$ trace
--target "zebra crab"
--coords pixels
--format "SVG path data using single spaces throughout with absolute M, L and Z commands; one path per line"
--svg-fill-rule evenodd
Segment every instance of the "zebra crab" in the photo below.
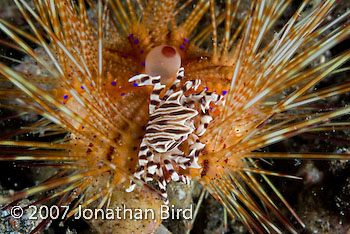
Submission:
M 138 156 L 139 165 L 134 175 L 136 178 L 146 182 L 157 180 L 161 195 L 168 203 L 167 196 L 166 186 L 169 181 L 182 182 L 189 185 L 190 180 L 188 176 L 180 174 L 174 170 L 174 164 L 184 169 L 191 168 L 201 168 L 198 164 L 198 156 L 205 146 L 199 139 L 205 132 L 208 125 L 212 118 L 209 113 L 210 103 L 213 102 L 216 106 L 224 97 L 213 92 L 207 92 L 206 89 L 198 93 L 193 93 L 187 96 L 185 94 L 188 90 L 192 89 L 196 91 L 201 83 L 200 79 L 186 81 L 180 89 L 180 84 L 184 77 L 184 68 L 181 67 L 176 74 L 176 78 L 168 90 L 166 90 L 164 96 L 160 99 L 160 94 L 167 87 L 161 83 L 161 76 L 152 76 L 145 74 L 139 74 L 129 79 L 129 82 L 133 82 L 138 86 L 153 85 L 153 90 L 150 96 L 149 113 L 150 115 L 145 134 L 140 145 Z M 185 155 L 178 147 L 187 140 L 189 147 L 188 155 Z M 200 122 L 196 128 L 193 118 L 200 114 Z M 132 180 L 130 186 L 126 191 L 131 193 L 136 185 Z M 164 169 L 170 177 L 167 178 L 164 174 Z M 200 110 L 196 110 L 196 104 L 200 106 Z

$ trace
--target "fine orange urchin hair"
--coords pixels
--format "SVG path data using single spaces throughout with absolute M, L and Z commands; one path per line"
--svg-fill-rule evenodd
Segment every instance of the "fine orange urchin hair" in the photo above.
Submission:
M 54 191 L 32 204 L 55 200 L 57 204 L 71 206 L 68 216 L 74 215 L 79 204 L 84 207 L 93 206 L 100 208 L 107 206 L 115 193 L 123 193 L 132 179 L 144 193 L 150 193 L 158 198 L 158 191 L 143 181 L 132 177 L 138 165 L 138 154 L 149 116 L 148 109 L 152 90 L 148 87 L 136 87 L 128 81 L 133 76 L 146 73 L 145 63 L 148 53 L 157 46 L 164 45 L 175 48 L 180 57 L 185 76 L 183 82 L 196 79 L 202 81 L 198 89 L 225 95 L 225 104 L 209 111 L 213 119 L 199 140 L 206 146 L 197 159 L 201 168 L 188 168 L 184 170 L 174 165 L 177 172 L 198 180 L 217 200 L 222 202 L 229 213 L 240 220 L 251 233 L 282 233 L 286 230 L 292 233 L 297 233 L 296 229 L 281 212 L 264 188 L 269 187 L 302 226 L 302 221 L 267 177 L 274 176 L 300 179 L 296 177 L 260 169 L 254 159 L 273 158 L 299 158 L 348 159 L 349 155 L 335 154 L 303 154 L 258 152 L 259 149 L 309 131 L 325 131 L 345 128 L 345 123 L 337 123 L 336 118 L 350 113 L 350 108 L 346 106 L 327 110 L 313 107 L 313 103 L 349 92 L 349 83 L 313 90 L 314 86 L 322 80 L 340 71 L 341 66 L 350 59 L 350 51 L 345 51 L 316 66 L 309 66 L 321 55 L 350 36 L 349 11 L 332 20 L 326 19 L 340 2 L 335 0 L 327 0 L 309 10 L 308 0 L 303 1 L 296 11 L 278 32 L 272 33 L 275 24 L 292 1 L 276 1 L 252 0 L 243 17 L 238 13 L 241 8 L 240 1 L 227 0 L 220 4 L 213 0 L 183 1 L 167 0 L 83 1 L 55 0 L 33 1 L 35 10 L 25 0 L 14 0 L 30 28 L 31 34 L 1 19 L 0 29 L 15 42 L 6 44 L 31 57 L 27 62 L 12 68 L 0 62 L 1 81 L 11 81 L 16 87 L 0 90 L 6 96 L 0 107 L 12 109 L 24 114 L 35 113 L 44 118 L 6 138 L 0 139 L 1 151 L 0 161 L 28 162 L 30 166 L 51 167 L 58 171 L 38 185 L 0 198 L 0 203 L 11 207 L 21 200 L 46 191 Z M 38 130 L 47 135 L 66 135 L 60 139 L 52 142 L 16 140 L 16 136 Z M 41 232 L 50 220 L 45 220 L 32 231 Z M 183 152 L 188 153 L 189 144 L 183 144 Z M 28 40 L 36 46 L 28 46 Z M 158 224 L 152 227 L 150 232 L 154 231 Z

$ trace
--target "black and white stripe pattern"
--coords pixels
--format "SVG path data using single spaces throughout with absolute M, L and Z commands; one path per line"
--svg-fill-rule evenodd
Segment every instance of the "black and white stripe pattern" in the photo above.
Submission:
M 138 179 L 148 182 L 156 179 L 162 196 L 167 200 L 166 186 L 169 181 L 180 181 L 186 184 L 190 182 L 189 178 L 184 175 L 179 175 L 176 170 L 180 167 L 184 169 L 191 168 L 200 168 L 197 162 L 199 154 L 204 148 L 205 144 L 201 143 L 198 136 L 203 135 L 209 123 L 212 119 L 209 113 L 210 103 L 212 102 L 215 104 L 223 98 L 220 95 L 204 91 L 186 96 L 184 94 L 192 88 L 195 92 L 202 81 L 194 80 L 186 81 L 184 85 L 180 88 L 181 82 L 184 76 L 184 69 L 181 67 L 177 73 L 177 77 L 161 99 L 160 95 L 165 87 L 161 82 L 161 76 L 154 77 L 144 74 L 137 75 L 128 80 L 131 82 L 135 82 L 138 86 L 153 85 L 154 87 L 150 97 L 149 112 L 150 116 L 149 121 L 146 127 L 146 132 L 140 146 L 140 150 L 138 155 L 139 165 L 134 175 Z M 187 157 L 178 147 L 186 140 L 188 141 L 189 151 Z M 199 114 L 200 112 L 200 122 L 196 128 L 193 118 Z M 126 192 L 131 192 L 136 185 L 131 180 L 131 184 Z M 165 170 L 170 178 L 164 175 Z M 196 109 L 196 105 L 200 107 L 198 112 Z

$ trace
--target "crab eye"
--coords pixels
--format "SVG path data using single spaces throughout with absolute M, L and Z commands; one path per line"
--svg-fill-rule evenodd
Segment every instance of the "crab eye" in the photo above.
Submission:
M 166 45 L 162 45 L 151 49 L 149 53 L 148 53 L 146 57 L 145 64 L 146 73 L 151 76 L 161 76 L 161 82 L 166 83 L 172 79 L 175 76 L 181 65 L 181 59 L 180 55 L 174 47 Z

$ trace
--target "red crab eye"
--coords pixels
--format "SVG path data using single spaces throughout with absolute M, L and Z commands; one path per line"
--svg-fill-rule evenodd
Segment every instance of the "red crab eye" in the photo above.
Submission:
M 151 49 L 149 53 L 147 54 L 145 62 L 145 67 L 147 75 L 156 76 L 161 76 L 162 83 L 166 83 L 172 79 L 175 76 L 181 65 L 181 59 L 180 55 L 174 47 L 166 45 L 162 45 Z

